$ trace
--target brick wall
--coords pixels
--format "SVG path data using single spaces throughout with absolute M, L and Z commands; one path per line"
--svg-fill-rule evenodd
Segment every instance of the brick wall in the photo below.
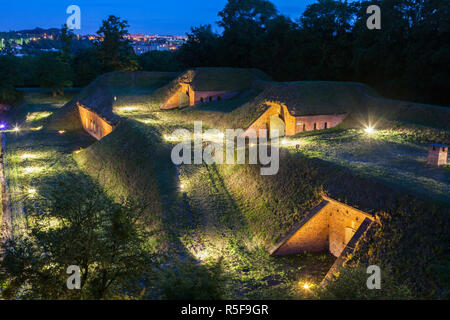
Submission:
M 365 219 L 374 220 L 371 216 L 359 210 L 341 203 L 330 198 L 324 197 L 324 200 L 319 207 L 315 209 L 284 239 L 272 250 L 272 255 L 286 255 L 306 252 L 317 252 L 328 251 L 338 258 L 347 245 L 359 228 Z
M 331 115 L 325 115 L 297 116 L 292 116 L 285 105 L 277 102 L 266 102 L 268 109 L 257 119 L 253 122 L 247 130 L 253 129 L 259 134 L 260 129 L 270 130 L 270 118 L 274 115 L 278 115 L 284 120 L 286 127 L 286 136 L 290 136 L 300 132 L 307 131 L 320 130 L 328 128 L 332 128 L 338 125 L 346 118 L 347 114 Z
M 105 136 L 109 134 L 113 131 L 114 127 L 111 125 L 97 114 L 93 112 L 85 107 L 78 105 L 79 112 L 81 121 L 84 129 L 90 134 L 98 140 L 102 139 Z
M 295 133 L 307 131 L 319 130 L 328 129 L 335 127 L 338 125 L 346 118 L 347 114 L 340 114 L 338 115 L 322 115 L 304 116 L 296 117 L 295 129 Z M 315 123 L 316 129 L 314 126 Z
M 195 91 L 194 93 L 195 99 L 194 104 L 198 104 L 202 103 L 202 98 L 205 103 L 210 101 L 211 97 L 211 101 L 224 100 L 232 99 L 234 97 L 239 94 L 239 92 L 219 91 Z
M 429 149 L 428 160 L 428 164 L 433 165 L 439 166 L 448 164 L 447 163 L 448 153 L 448 147 L 444 147 L 430 146 Z

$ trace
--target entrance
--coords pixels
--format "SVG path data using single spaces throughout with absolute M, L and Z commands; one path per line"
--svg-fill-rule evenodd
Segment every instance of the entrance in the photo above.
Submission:
M 183 91 L 180 91 L 178 95 L 178 102 L 179 100 L 178 106 L 181 107 L 185 107 L 189 106 L 190 101 L 189 96 L 188 94 Z
M 285 136 L 285 124 L 283 120 L 278 116 L 280 115 L 274 115 L 270 117 L 270 139 L 275 139 L 273 138 L 281 137 Z M 275 131 L 278 130 L 278 132 Z

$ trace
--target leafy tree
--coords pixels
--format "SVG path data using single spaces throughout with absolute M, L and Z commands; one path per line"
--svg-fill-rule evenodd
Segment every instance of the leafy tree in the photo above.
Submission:
M 16 90 L 16 87 L 23 84 L 22 71 L 19 63 L 20 59 L 10 55 L 0 56 L 0 103 L 11 103 L 13 102 L 22 96 L 22 94 Z
M 64 24 L 61 30 L 61 40 L 62 42 L 61 57 L 63 61 L 70 63 L 70 59 L 72 54 L 72 40 L 74 39 L 74 35 L 73 30 L 69 29 L 66 24 Z
M 50 54 L 44 54 L 38 58 L 36 62 L 36 78 L 39 84 L 42 88 L 46 88 L 52 91 L 53 96 L 64 95 L 64 88 L 72 86 L 72 71 L 70 65 L 62 60 L 61 57 Z
M 75 86 L 80 87 L 86 86 L 98 77 L 103 73 L 103 67 L 100 61 L 100 57 L 96 48 L 87 48 L 89 49 L 80 50 L 74 55 L 72 62 L 72 68 L 74 72 L 74 80 Z
M 171 72 L 180 71 L 181 67 L 179 62 L 177 58 L 177 53 L 169 51 L 150 51 L 139 56 L 138 59 L 140 65 L 143 70 L 148 71 L 164 71 Z
M 73 174 L 64 174 L 50 179 L 41 184 L 39 195 L 29 201 L 27 214 L 31 230 L 26 236 L 9 240 L 4 246 L 4 258 L 0 263 L 1 267 L 0 282 L 5 283 L 2 294 L 4 298 L 45 299 L 97 299 L 120 298 L 126 296 L 140 297 L 139 279 L 152 267 L 153 256 L 149 252 L 146 239 L 148 235 L 139 222 L 147 205 L 133 201 L 126 201 L 115 203 L 105 196 L 102 190 L 85 176 Z M 66 284 L 68 277 L 66 271 L 69 265 L 79 266 L 81 271 L 81 290 L 68 290 Z
M 178 55 L 181 63 L 185 68 L 203 66 L 211 66 L 220 65 L 218 57 L 218 53 L 219 47 L 218 48 L 219 40 L 218 35 L 212 31 L 211 25 L 203 25 L 197 28 L 191 28 L 191 33 L 187 34 L 188 38 L 187 42 L 182 47 Z
M 132 71 L 137 70 L 138 66 L 134 52 L 128 40 L 124 38 L 128 33 L 127 29 L 129 26 L 126 20 L 122 20 L 118 17 L 110 15 L 107 20 L 103 20 L 102 26 L 100 28 L 97 32 L 98 35 L 102 36 L 103 40 L 99 42 L 97 46 L 99 57 L 105 72 L 108 72 L 124 70 Z

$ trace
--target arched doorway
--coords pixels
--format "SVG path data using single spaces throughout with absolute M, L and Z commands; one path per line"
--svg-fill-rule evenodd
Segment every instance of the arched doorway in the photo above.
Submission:
M 285 136 L 285 131 L 286 129 L 284 121 L 280 118 L 281 117 L 277 114 L 270 117 L 270 121 L 269 125 L 270 131 L 270 139 L 272 139 Z

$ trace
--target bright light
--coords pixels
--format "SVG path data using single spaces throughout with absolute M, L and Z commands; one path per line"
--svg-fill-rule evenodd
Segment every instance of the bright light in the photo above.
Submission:
M 124 107 L 120 108 L 120 111 L 127 112 L 135 111 L 137 108 L 135 107 L 131 107 L 131 106 L 129 107 Z
M 184 190 L 185 187 L 184 184 L 181 184 L 180 186 L 180 190 Z
M 83 149 L 80 149 L 73 152 L 76 154 L 77 154 L 83 151 Z
M 13 130 L 15 131 L 13 132 L 19 132 L 20 130 L 21 129 L 17 126 L 15 126 Z
M 308 286 L 310 285 L 305 283 L 303 286 L 303 288 L 307 290 L 307 288 L 308 290 L 310 286 Z
M 37 171 L 37 169 L 33 167 L 28 167 L 23 170 L 27 173 L 31 173 Z
M 28 190 L 28 194 L 33 195 L 37 193 L 35 192 L 37 192 L 35 188 L 29 188 Z
M 67 131 L 63 130 L 59 130 L 58 132 L 59 134 L 63 134 Z
M 368 134 L 373 134 L 375 131 L 376 130 L 372 127 L 368 127 L 364 129 L 364 133 L 365 132 Z
M 6 125 L 4 124 L 0 124 L 0 129 L 5 129 L 6 127 Z
M 42 129 L 43 127 L 44 126 L 41 126 L 33 128 L 30 130 L 37 131 L 38 131 Z
M 282 141 L 282 145 L 287 145 L 287 143 L 288 143 L 286 139 L 283 139 Z
M 25 154 L 21 155 L 21 158 L 24 159 L 31 159 L 36 158 L 36 156 L 32 154 Z

